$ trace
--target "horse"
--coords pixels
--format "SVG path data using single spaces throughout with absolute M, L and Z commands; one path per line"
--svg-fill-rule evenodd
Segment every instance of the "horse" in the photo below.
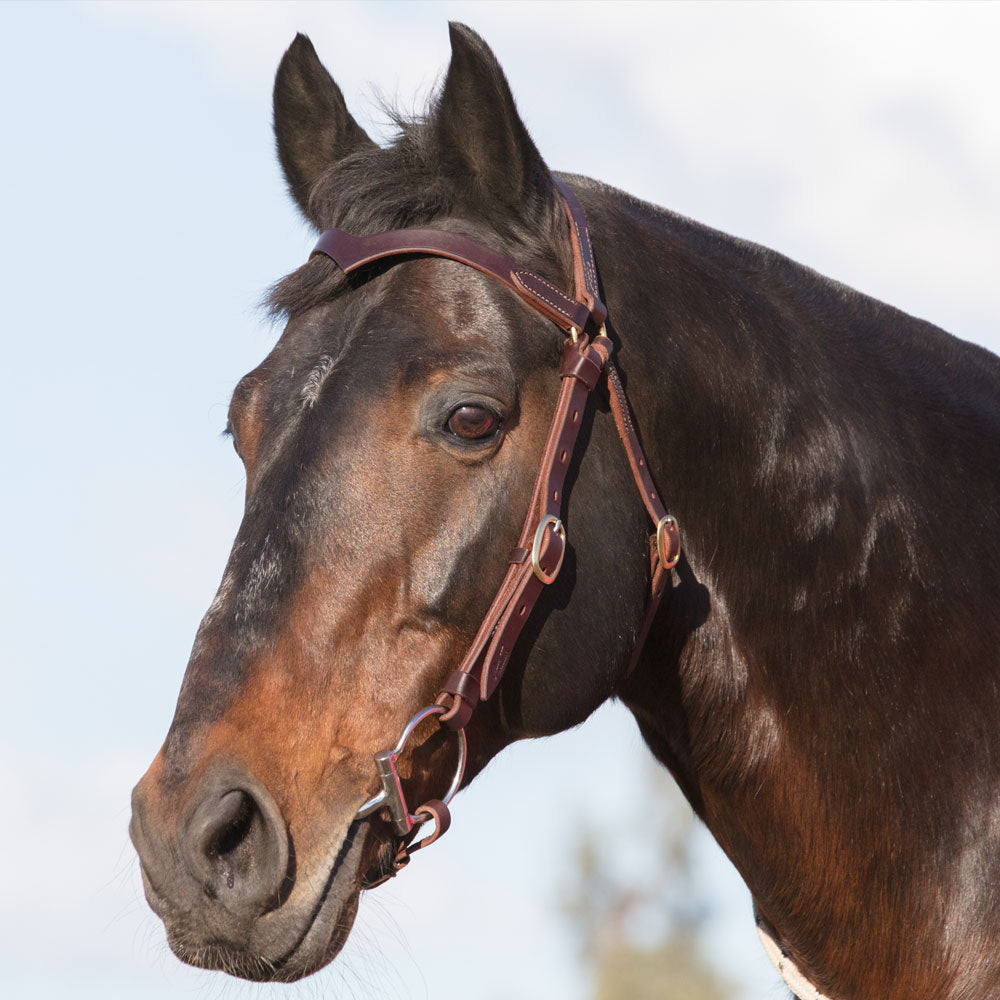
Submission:
M 345 943 L 361 897 L 447 828 L 450 798 L 508 744 L 573 728 L 609 699 L 618 699 L 750 888 L 765 946 L 800 997 L 962 1000 L 1000 996 L 1000 613 L 1000 359 L 755 244 L 732 238 L 582 176 L 551 173 L 529 135 L 495 55 L 469 27 L 450 25 L 451 64 L 425 116 L 400 120 L 397 139 L 380 147 L 358 125 L 308 39 L 299 34 L 281 60 L 273 89 L 276 147 L 292 198 L 323 237 L 311 259 L 271 289 L 270 307 L 287 322 L 272 352 L 234 388 L 227 427 L 246 470 L 246 507 L 220 587 L 198 630 L 165 743 L 134 791 L 131 827 L 147 898 L 182 961 L 254 980 L 295 981 L 330 963 Z

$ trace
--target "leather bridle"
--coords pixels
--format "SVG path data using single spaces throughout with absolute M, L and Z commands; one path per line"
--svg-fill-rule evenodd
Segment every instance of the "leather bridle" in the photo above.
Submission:
M 466 754 L 465 729 L 478 702 L 489 698 L 497 688 L 518 638 L 543 588 L 557 579 L 566 550 L 566 533 L 561 518 L 564 485 L 588 398 L 604 373 L 607 377 L 611 409 L 636 485 L 656 530 L 650 540 L 651 593 L 628 670 L 634 669 L 673 568 L 681 555 L 677 521 L 667 513 L 653 482 L 631 418 L 628 401 L 612 358 L 613 344 L 606 334 L 607 310 L 599 295 L 598 277 L 584 211 L 571 189 L 556 180 L 568 216 L 574 266 L 575 298 L 571 298 L 545 279 L 475 240 L 439 229 L 403 229 L 359 237 L 334 228 L 323 232 L 312 255 L 327 255 L 347 274 L 377 260 L 400 255 L 432 255 L 461 262 L 503 282 L 531 306 L 567 333 L 559 372 L 561 387 L 523 527 L 506 574 L 472 644 L 458 668 L 448 673 L 436 702 L 412 717 L 395 748 L 379 753 L 375 759 L 383 791 L 362 805 L 354 819 L 362 819 L 386 807 L 399 844 L 391 872 L 364 884 L 369 888 L 392 876 L 408 862 L 411 853 L 437 840 L 450 826 L 449 802 L 462 783 Z M 411 814 L 395 764 L 413 730 L 431 715 L 459 735 L 458 769 L 444 798 L 427 801 Z M 414 844 L 419 827 L 433 820 L 435 832 Z

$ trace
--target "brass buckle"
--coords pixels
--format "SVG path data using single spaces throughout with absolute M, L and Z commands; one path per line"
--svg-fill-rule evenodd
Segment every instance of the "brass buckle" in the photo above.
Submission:
M 536 530 L 531 552 L 531 562 L 534 575 L 544 584 L 548 585 L 556 579 L 562 566 L 566 550 L 566 534 L 564 526 L 560 519 L 552 515 L 546 515 L 540 522 Z M 541 547 L 545 532 L 550 525 L 554 533 L 558 535 L 562 542 L 562 547 L 558 561 L 554 569 L 549 574 L 540 566 Z
M 658 522 L 656 532 L 656 545 L 660 563 L 667 569 L 673 568 L 679 560 L 681 552 L 679 543 L 677 551 L 672 560 L 668 556 L 669 535 L 667 529 L 673 527 L 679 537 L 679 527 L 675 518 L 668 514 Z
M 581 334 L 579 330 L 575 327 L 570 327 L 569 334 L 573 343 L 575 344 L 579 342 Z M 598 336 L 605 337 L 606 335 L 606 324 L 602 324 L 599 331 Z

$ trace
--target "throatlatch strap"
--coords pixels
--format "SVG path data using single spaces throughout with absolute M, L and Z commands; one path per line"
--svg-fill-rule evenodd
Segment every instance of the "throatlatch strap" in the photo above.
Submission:
M 626 395 L 613 359 L 609 357 L 605 365 L 612 414 L 639 493 L 656 529 L 651 539 L 650 595 L 625 676 L 629 676 L 637 665 L 669 580 L 669 572 L 680 558 L 680 537 L 676 519 L 669 517 L 652 480 L 647 462 L 637 435 Z M 607 314 L 601 301 L 597 271 L 584 210 L 573 192 L 563 182 L 556 180 L 557 185 L 563 196 L 574 252 L 574 278 L 576 296 L 591 305 L 597 304 Z

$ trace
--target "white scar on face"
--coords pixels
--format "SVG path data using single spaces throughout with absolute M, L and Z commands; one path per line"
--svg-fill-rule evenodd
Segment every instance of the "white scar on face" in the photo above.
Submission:
M 320 395 L 323 385 L 342 358 L 346 349 L 346 345 L 342 347 L 335 357 L 327 354 L 321 355 L 317 363 L 308 374 L 300 394 L 303 409 L 309 409 L 314 406 Z

